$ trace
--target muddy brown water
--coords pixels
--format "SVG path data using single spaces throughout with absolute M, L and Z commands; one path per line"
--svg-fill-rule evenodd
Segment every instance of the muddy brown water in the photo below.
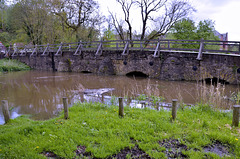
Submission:
M 81 88 L 90 89 L 110 88 L 114 88 L 115 90 L 106 94 L 109 96 L 125 96 L 136 93 L 140 94 L 153 92 L 153 94 L 165 97 L 167 102 L 171 102 L 172 99 L 176 98 L 188 103 L 192 104 L 197 102 L 198 90 L 197 82 L 162 81 L 161 80 L 144 78 L 132 78 L 124 76 L 100 76 L 92 74 L 74 73 L 31 71 L 21 72 L 4 73 L 0 74 L 0 100 L 8 100 L 11 111 L 11 117 L 14 118 L 22 114 L 32 115 L 32 119 L 43 120 L 48 119 L 55 116 L 60 111 L 63 109 L 62 101 L 62 97 L 66 97 L 69 99 L 69 103 L 78 100 L 84 100 L 80 98 L 89 98 L 86 96 L 80 97 L 77 93 Z M 225 90 L 227 97 L 233 92 L 237 92 L 240 86 L 233 85 L 226 85 Z M 0 124 L 4 124 L 2 111 L 0 108 Z

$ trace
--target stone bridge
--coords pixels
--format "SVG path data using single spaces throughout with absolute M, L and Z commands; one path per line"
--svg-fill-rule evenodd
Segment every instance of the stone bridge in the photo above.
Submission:
M 185 80 L 190 81 L 210 79 L 217 79 L 221 82 L 233 84 L 240 84 L 240 42 L 212 41 L 195 41 L 191 40 L 187 41 L 179 40 L 161 40 L 143 41 L 135 40 L 133 41 L 106 41 L 84 42 L 66 44 L 42 45 L 32 47 L 16 48 L 9 48 L 5 55 L 25 63 L 35 70 L 61 71 L 68 72 L 93 73 L 103 75 L 136 75 L 140 74 L 151 78 L 155 78 L 165 80 Z

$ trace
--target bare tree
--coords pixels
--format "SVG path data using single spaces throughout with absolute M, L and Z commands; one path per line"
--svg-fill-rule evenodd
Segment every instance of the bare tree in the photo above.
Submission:
M 141 0 L 136 2 L 138 3 L 138 4 L 141 10 L 142 23 L 142 27 L 141 40 L 145 38 L 145 35 L 147 27 L 147 21 L 150 20 L 154 21 L 153 17 L 151 17 L 151 15 L 153 12 L 157 12 L 166 4 L 167 0 Z
M 121 40 L 125 40 L 123 26 L 124 21 L 123 23 L 123 21 L 119 22 L 117 19 L 116 14 L 114 17 L 113 13 L 110 12 L 112 20 L 112 23 L 119 36 Z
M 181 1 L 175 0 L 169 4 L 169 7 L 165 7 L 165 14 L 159 17 L 155 20 L 155 25 L 153 26 L 156 26 L 155 30 L 156 30 L 155 34 L 152 34 L 152 35 L 147 38 L 149 39 L 153 39 L 157 37 L 159 37 L 166 34 L 173 26 L 175 23 L 184 18 L 188 16 L 194 9 L 188 2 L 180 0 Z
M 129 1 L 125 0 L 115 0 L 121 5 L 124 16 L 124 20 L 128 26 L 127 31 L 129 34 L 128 38 L 132 41 L 133 33 L 132 22 L 130 18 L 131 9 L 135 6 L 139 9 L 140 9 L 140 14 L 142 21 L 142 27 L 140 35 L 140 40 L 147 39 L 153 39 L 162 35 L 166 34 L 169 30 L 175 23 L 183 18 L 187 17 L 194 9 L 187 0 L 133 0 Z M 122 34 L 119 29 L 119 28 L 124 25 L 117 25 L 119 24 L 116 16 L 115 15 L 114 17 L 112 12 L 111 14 L 113 21 L 113 23 L 117 31 L 121 38 L 120 32 Z M 152 27 L 153 23 L 155 27 L 155 33 L 148 36 L 146 35 L 148 30 L 154 28 Z
M 131 41 L 132 39 L 132 26 L 130 20 L 131 20 L 130 17 L 130 10 L 135 2 L 134 0 L 130 0 L 130 2 L 127 0 L 117 0 L 117 1 L 122 7 L 122 9 L 124 13 L 124 19 L 128 26 L 128 32 L 129 30 L 128 36 Z
M 135 4 L 135 0 L 116 0 L 121 6 L 122 10 L 124 14 L 124 21 L 126 22 L 128 27 L 127 32 L 127 38 L 131 40 L 132 40 L 132 26 L 130 16 L 130 11 L 134 4 Z M 114 16 L 112 12 L 110 12 L 113 22 L 113 24 L 120 37 L 123 41 L 124 37 L 124 35 L 123 24 L 118 21 L 116 16 Z

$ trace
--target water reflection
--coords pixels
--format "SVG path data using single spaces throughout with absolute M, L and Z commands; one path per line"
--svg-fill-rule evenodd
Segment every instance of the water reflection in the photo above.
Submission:
M 110 96 L 127 96 L 138 93 L 138 94 L 145 93 L 154 94 L 158 96 L 162 96 L 166 98 L 166 102 L 170 102 L 174 98 L 180 99 L 186 103 L 196 103 L 197 90 L 198 88 L 196 82 L 161 81 L 154 79 L 149 80 L 145 78 L 137 79 L 124 76 L 99 76 L 91 74 L 73 73 L 46 72 L 34 71 L 30 71 L 26 72 L 17 72 L 4 74 L 0 74 L 0 100 L 8 100 L 10 107 L 19 108 L 13 113 L 22 114 L 31 114 L 33 119 L 48 119 L 56 115 L 63 108 L 62 101 L 62 97 L 66 97 L 73 102 L 86 100 L 90 101 L 92 100 L 96 101 L 98 99 L 92 99 L 89 97 L 79 94 L 80 90 L 84 88 L 87 89 L 114 88 L 113 92 L 106 94 Z M 238 89 L 236 86 L 230 85 L 225 86 L 225 92 L 229 95 Z M 0 109 L 0 122 L 3 122 L 1 113 Z

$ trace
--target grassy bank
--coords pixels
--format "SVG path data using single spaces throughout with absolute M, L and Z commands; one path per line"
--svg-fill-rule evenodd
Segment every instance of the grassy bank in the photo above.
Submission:
M 33 121 L 24 116 L 10 121 L 7 125 L 0 125 L 0 158 L 43 158 L 51 156 L 57 158 L 83 158 L 83 156 L 87 156 L 99 158 L 116 157 L 120 154 L 132 150 L 124 157 L 129 158 L 134 157 L 133 152 L 137 149 L 141 156 L 138 157 L 164 158 L 177 156 L 187 158 L 220 158 L 219 155 L 206 151 L 215 145 L 220 146 L 228 152 L 225 158 L 240 158 L 240 129 L 231 127 L 232 117 L 232 113 L 223 113 L 213 110 L 209 107 L 204 105 L 195 107 L 191 109 L 178 110 L 177 120 L 171 123 L 171 112 L 163 110 L 159 111 L 149 109 L 125 108 L 125 118 L 118 118 L 118 106 L 108 106 L 101 104 L 82 103 L 84 104 L 76 104 L 70 108 L 69 113 L 70 119 L 64 120 L 62 115 L 59 117 L 45 121 Z
M 0 72 L 6 72 L 15 71 L 30 70 L 30 67 L 16 60 L 5 59 L 1 59 L 0 62 Z

